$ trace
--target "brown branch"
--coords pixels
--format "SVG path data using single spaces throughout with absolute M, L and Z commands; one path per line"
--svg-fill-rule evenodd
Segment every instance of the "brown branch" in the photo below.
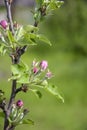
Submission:
M 9 102 L 8 107 L 9 108 L 3 108 L 3 111 L 5 114 L 4 126 L 4 130 L 14 130 L 9 128 L 9 123 L 8 119 L 12 105 L 14 101 L 15 97 L 16 84 L 16 80 L 13 80 L 12 85 L 12 90 Z
M 9 123 L 8 119 L 10 112 L 11 107 L 13 103 L 15 96 L 16 84 L 16 80 L 13 80 L 12 85 L 12 90 L 9 102 L 8 106 L 9 107 L 5 109 L 4 107 L 3 110 L 4 114 L 5 112 L 4 126 L 4 130 L 14 130 L 9 128 Z M 11 2 L 13 1 L 9 0 L 4 0 L 6 9 L 8 22 L 9 24 L 9 28 L 13 35 L 14 35 L 14 31 L 12 18 L 11 9 Z
M 2 110 L 5 116 L 4 125 L 4 130 L 8 130 L 8 125 L 9 123 L 7 117 L 8 119 L 8 113 L 5 100 L 3 99 L 1 103 L 0 102 L 0 107 Z
M 7 17 L 9 24 L 9 28 L 12 33 L 13 34 L 14 34 L 13 21 L 12 21 L 11 8 L 11 2 L 7 0 L 4 0 L 7 13 Z
M 9 111 L 14 101 L 14 99 L 16 95 L 15 93 L 16 89 L 16 84 L 17 86 L 16 80 L 13 80 L 12 85 L 12 90 L 11 95 L 8 106 L 8 109 Z
M 22 87 L 20 87 L 16 89 L 16 94 L 20 92 L 21 90 L 22 92 Z
M 12 88 L 10 97 L 9 102 L 7 108 L 1 106 L 2 109 L 5 114 L 4 126 L 4 130 L 14 130 L 15 128 L 15 126 L 10 126 L 9 124 L 8 117 L 9 117 L 12 105 L 14 102 L 16 94 L 21 91 L 26 92 L 27 90 L 27 86 L 25 85 L 24 87 L 24 85 L 20 87 L 17 89 L 16 86 L 17 88 L 17 84 L 16 80 L 13 80 L 12 83 Z M 10 55 L 12 59 L 12 63 L 14 64 L 18 64 L 20 60 L 21 54 L 22 56 L 25 52 L 27 47 L 27 45 L 25 46 L 16 48 L 15 52 L 12 52 L 14 53 Z M 13 35 L 14 35 L 14 30 L 12 18 L 11 10 L 11 6 L 12 0 L 4 0 L 7 13 L 7 17 L 9 24 L 9 28 Z M 41 16 L 44 16 L 45 14 L 45 8 L 44 10 L 40 10 L 41 12 Z M 36 21 L 35 20 L 34 26 L 37 27 L 38 26 L 38 22 Z
M 12 124 L 9 129 L 10 130 L 14 130 L 15 128 L 14 124 L 13 126 Z

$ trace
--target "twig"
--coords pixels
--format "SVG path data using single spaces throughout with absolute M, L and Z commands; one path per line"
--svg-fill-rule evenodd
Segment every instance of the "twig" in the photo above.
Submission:
M 14 130 L 15 128 L 15 126 L 10 125 L 12 126 L 10 126 L 8 118 L 10 114 L 12 105 L 14 102 L 16 94 L 21 91 L 26 92 L 27 91 L 27 87 L 25 84 L 23 87 L 23 85 L 17 89 L 16 86 L 17 88 L 17 84 L 16 80 L 13 80 L 12 83 L 12 89 L 8 105 L 7 107 L 3 106 L 4 107 L 1 106 L 2 109 L 5 115 L 4 126 L 4 130 Z M 14 52 L 12 52 L 14 53 L 10 55 L 12 59 L 12 64 L 18 64 L 22 55 L 25 53 L 27 46 L 26 44 L 25 46 L 16 48 Z M 12 18 L 11 10 L 11 6 L 12 0 L 4 0 L 6 8 L 7 13 L 7 17 L 9 24 L 9 29 L 12 33 L 14 36 L 14 30 Z M 41 11 L 41 16 L 44 16 L 45 14 L 45 8 L 44 11 L 41 7 L 40 13 Z M 36 21 L 35 21 L 34 26 L 37 27 L 38 26 L 38 22 Z
M 10 130 L 14 130 L 15 128 L 15 126 L 11 125 L 9 129 Z
M 14 101 L 15 95 L 16 97 L 15 93 L 16 89 L 16 84 L 17 86 L 16 80 L 13 80 L 12 85 L 12 90 L 11 95 L 8 106 L 8 109 L 9 111 Z
M 13 128 L 9 128 L 9 123 L 8 119 L 10 112 L 11 107 L 13 103 L 15 96 L 16 84 L 17 86 L 16 81 L 17 80 L 13 80 L 12 83 L 12 90 L 9 102 L 7 109 L 5 112 L 5 116 L 4 125 L 4 130 L 13 130 Z M 9 0 L 4 0 L 6 9 L 8 22 L 9 24 L 9 28 L 13 35 L 14 35 L 14 31 L 12 18 L 11 11 L 11 2 L 13 1 Z M 15 62 L 15 61 L 14 60 L 14 62 Z
M 11 8 L 11 4 L 8 0 L 4 0 L 7 12 L 7 17 L 9 24 L 9 28 L 12 33 L 13 34 L 14 34 L 13 21 L 12 21 Z
M 15 94 L 19 93 L 21 91 L 26 93 L 28 90 L 28 86 L 26 84 L 22 84 L 21 87 L 17 88 L 15 92 Z

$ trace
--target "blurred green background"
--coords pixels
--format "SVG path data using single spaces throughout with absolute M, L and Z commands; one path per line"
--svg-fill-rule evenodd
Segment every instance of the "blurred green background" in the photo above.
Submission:
M 38 44 L 38 46 L 34 46 L 29 48 L 27 53 L 22 57 L 26 63 L 30 65 L 33 59 L 36 58 L 37 60 L 41 60 L 43 59 L 48 60 L 50 69 L 54 73 L 55 77 L 49 82 L 51 82 L 56 85 L 57 85 L 60 92 L 64 98 L 65 99 L 65 103 L 58 102 L 53 96 L 48 93 L 42 91 L 43 95 L 42 99 L 37 99 L 33 94 L 28 92 L 27 94 L 20 93 L 17 97 L 17 99 L 22 98 L 25 103 L 25 107 L 29 108 L 30 112 L 28 116 L 30 118 L 35 121 L 35 125 L 33 126 L 24 125 L 20 126 L 17 127 L 16 130 L 22 129 L 23 130 L 58 130 L 87 130 L 87 1 L 85 0 L 65 0 L 65 4 L 59 9 L 54 12 L 53 15 L 48 16 L 45 21 L 40 24 L 40 32 L 44 34 L 50 39 L 53 44 L 51 48 L 50 46 L 43 44 Z M 6 56 L 2 57 L 0 55 L 0 89 L 4 89 L 6 95 L 9 99 L 9 96 L 11 85 L 12 84 L 7 82 L 8 77 L 10 77 L 10 66 L 11 62 L 9 57 Z M 33 23 L 33 19 L 28 7 L 16 7 L 15 16 L 15 20 L 16 18 L 19 23 L 25 24 L 29 23 L 29 24 Z M 5 10 L 2 8 L 0 11 L 0 15 L 5 13 Z M 2 129 L 2 124 L 0 123 L 1 124 L 0 129 Z

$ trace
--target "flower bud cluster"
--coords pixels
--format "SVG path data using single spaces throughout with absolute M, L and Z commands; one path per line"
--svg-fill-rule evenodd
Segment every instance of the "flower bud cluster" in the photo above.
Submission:
M 51 78 L 53 75 L 52 76 L 52 72 L 49 71 L 48 66 L 48 62 L 45 60 L 43 60 L 39 62 L 37 62 L 34 60 L 32 64 L 31 74 L 29 80 L 30 78 L 31 83 L 34 82 L 32 83 L 37 84 L 42 85 L 42 84 L 47 85 L 47 80 Z M 46 84 L 44 84 L 44 83 L 45 83 Z
M 23 106 L 24 104 L 22 100 L 18 100 L 17 102 L 13 104 L 11 110 L 9 118 L 9 122 L 13 124 L 13 125 L 17 125 L 21 123 L 24 117 L 28 112 L 28 110 L 27 109 L 23 109 Z
M 33 64 L 33 73 L 36 74 L 39 72 L 44 71 L 46 70 L 48 66 L 48 62 L 44 60 L 40 62 L 35 62 L 34 60 L 32 66 Z

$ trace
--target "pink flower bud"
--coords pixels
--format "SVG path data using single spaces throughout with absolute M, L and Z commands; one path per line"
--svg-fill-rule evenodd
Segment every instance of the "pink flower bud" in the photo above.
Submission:
M 20 109 L 23 105 L 23 101 L 22 100 L 18 100 L 16 103 L 16 107 L 17 105 Z
M 2 20 L 1 22 L 0 20 L 0 24 L 5 30 L 7 28 L 8 24 L 6 20 Z
M 38 72 L 38 68 L 34 67 L 33 69 L 33 73 L 36 74 Z
M 49 80 L 52 76 L 52 72 L 48 71 L 46 74 L 46 76 Z
M 46 70 L 48 66 L 48 62 L 44 60 L 40 62 L 40 67 L 42 71 Z

